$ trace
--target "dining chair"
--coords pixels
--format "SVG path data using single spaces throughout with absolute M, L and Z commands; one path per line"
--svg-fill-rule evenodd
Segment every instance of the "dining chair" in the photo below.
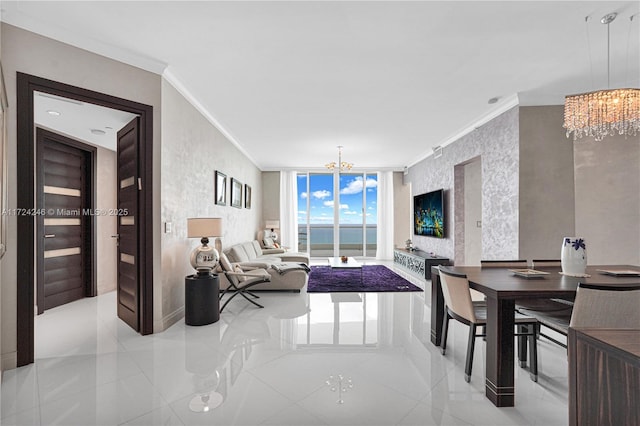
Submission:
M 540 324 L 555 331 L 567 337 L 569 327 L 622 328 L 633 328 L 640 329 L 640 282 L 629 286 L 618 286 L 609 284 L 579 283 L 574 303 L 570 309 L 562 311 L 539 311 L 521 308 L 520 313 L 536 318 Z M 545 337 L 566 349 L 567 345 L 541 333 Z
M 505 268 L 524 269 L 528 268 L 528 264 L 526 259 L 520 259 L 516 260 L 481 260 L 481 268 Z
M 265 307 L 255 301 L 259 296 L 249 290 L 251 287 L 258 284 L 268 282 L 272 279 L 270 275 L 264 268 L 256 268 L 251 270 L 245 271 L 238 266 L 234 266 L 229 260 L 225 253 L 220 253 L 220 266 L 230 285 L 220 293 L 220 301 L 226 294 L 232 294 L 219 309 L 221 313 L 227 305 L 235 296 L 240 295 L 248 301 L 259 308 Z
M 574 327 L 609 328 L 621 328 L 640 329 L 640 282 L 628 286 L 620 286 L 589 283 L 590 284 L 580 283 L 578 287 L 569 326 Z
M 487 313 L 486 306 L 477 305 L 472 302 L 467 275 L 454 272 L 440 265 L 439 272 L 445 304 L 441 347 L 442 355 L 446 355 L 446 349 L 449 321 L 452 318 L 464 324 L 469 326 L 469 330 L 465 369 L 465 381 L 470 382 L 476 337 L 485 337 L 486 333 L 477 333 L 477 326 L 486 327 L 487 321 Z M 535 336 L 536 319 L 515 313 L 515 322 L 519 331 L 513 334 L 518 337 L 519 352 L 523 351 L 528 339 L 530 356 L 530 376 L 533 381 L 537 381 L 537 346 Z

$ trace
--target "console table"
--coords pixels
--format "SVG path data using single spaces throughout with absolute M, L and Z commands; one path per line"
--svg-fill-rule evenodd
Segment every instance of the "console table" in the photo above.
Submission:
M 640 330 L 626 329 L 577 329 L 569 328 L 568 337 L 569 371 L 569 424 L 584 426 L 609 424 L 623 426 L 640 425 L 640 407 L 637 403 L 640 399 Z
M 431 279 L 431 270 L 432 266 L 443 265 L 449 265 L 450 260 L 448 258 L 437 256 L 433 256 L 426 252 L 419 250 L 408 251 L 407 249 L 397 248 L 394 251 L 394 263 L 402 267 L 417 277 L 429 280 Z

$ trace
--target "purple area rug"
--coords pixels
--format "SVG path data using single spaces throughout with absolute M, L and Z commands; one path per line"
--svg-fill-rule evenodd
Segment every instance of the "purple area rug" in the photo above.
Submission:
M 362 271 L 359 269 L 333 269 L 328 266 L 311 266 L 311 270 L 308 283 L 308 293 L 314 293 L 339 292 L 391 292 L 424 291 L 419 288 L 386 267 L 381 265 L 364 265 Z

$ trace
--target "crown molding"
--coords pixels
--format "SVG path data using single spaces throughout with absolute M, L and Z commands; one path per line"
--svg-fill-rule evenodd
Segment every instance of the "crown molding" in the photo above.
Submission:
M 455 133 L 434 145 L 442 148 L 456 141 L 507 111 L 520 104 L 519 101 L 518 94 L 514 94 L 507 97 L 495 108 L 473 120 L 472 123 L 465 126 Z M 406 166 L 411 167 L 433 155 L 433 151 L 428 151 L 417 157 L 417 159 L 411 163 Z
M 217 129 L 245 156 L 261 171 L 264 171 L 255 160 L 244 148 L 238 141 L 236 137 L 210 113 L 204 105 L 203 105 L 171 70 L 168 66 L 162 75 L 165 80 L 170 84 L 200 113 Z

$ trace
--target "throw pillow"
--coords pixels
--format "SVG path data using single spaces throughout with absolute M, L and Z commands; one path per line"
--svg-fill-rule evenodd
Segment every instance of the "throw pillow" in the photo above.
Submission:
M 274 242 L 274 248 L 280 248 L 279 244 L 276 242 Z
M 263 245 L 264 243 L 265 248 L 270 249 L 276 248 L 274 245 L 275 243 L 273 239 L 269 237 L 265 237 L 263 240 Z
M 244 272 L 239 265 L 235 265 L 234 270 L 234 272 L 239 273 L 244 273 Z M 248 278 L 245 276 L 236 276 L 239 282 L 245 281 Z

